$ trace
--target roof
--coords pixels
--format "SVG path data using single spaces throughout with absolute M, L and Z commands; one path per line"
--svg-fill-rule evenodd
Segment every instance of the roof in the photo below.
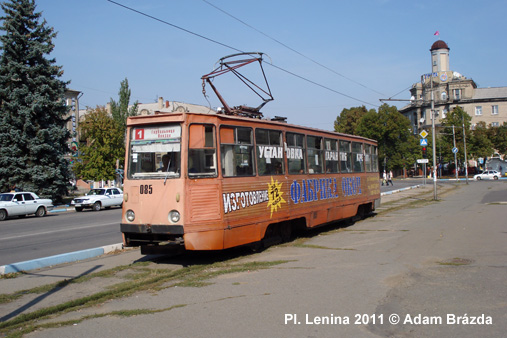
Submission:
M 507 97 L 507 87 L 495 87 L 491 88 L 476 88 L 474 92 L 474 94 L 472 98 L 473 100 L 496 99 L 502 99 L 500 98 L 506 99 Z
M 450 49 L 446 43 L 442 40 L 437 40 L 436 43 L 435 41 L 431 47 L 430 51 L 441 49 Z

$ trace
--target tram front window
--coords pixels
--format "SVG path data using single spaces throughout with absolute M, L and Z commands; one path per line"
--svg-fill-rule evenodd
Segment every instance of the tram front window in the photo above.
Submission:
M 159 126 L 133 127 L 131 131 L 131 136 L 129 142 L 129 150 L 128 177 L 135 179 L 158 178 L 160 179 L 180 177 L 181 159 L 181 125 L 161 125 Z

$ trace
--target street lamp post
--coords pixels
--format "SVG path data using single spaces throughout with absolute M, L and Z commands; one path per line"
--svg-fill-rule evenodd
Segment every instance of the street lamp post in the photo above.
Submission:
M 464 147 L 465 166 L 465 170 L 466 184 L 469 184 L 468 177 L 468 167 L 467 156 L 466 139 L 465 127 L 464 118 L 464 114 L 462 115 L 463 129 Z
M 436 166 L 437 168 L 436 155 L 436 141 L 435 124 L 434 103 L 433 80 L 433 75 L 432 73 L 430 77 L 431 89 L 431 109 L 432 131 L 432 141 L 433 163 L 433 190 L 434 200 L 437 200 L 437 171 Z
M 455 164 L 456 181 L 457 180 L 458 182 L 458 167 L 457 158 L 457 154 L 454 150 L 456 148 L 455 135 L 455 127 L 454 124 L 452 127 L 453 131 L 453 149 Z

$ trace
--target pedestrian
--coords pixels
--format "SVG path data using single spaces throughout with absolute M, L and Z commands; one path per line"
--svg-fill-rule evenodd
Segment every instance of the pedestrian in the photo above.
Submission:
M 382 181 L 382 186 L 384 186 L 384 184 L 387 184 L 387 174 L 385 170 L 384 169 Z
M 393 180 L 392 182 L 393 175 L 391 170 L 388 174 L 388 180 L 387 184 L 388 186 L 390 182 L 393 187 Z

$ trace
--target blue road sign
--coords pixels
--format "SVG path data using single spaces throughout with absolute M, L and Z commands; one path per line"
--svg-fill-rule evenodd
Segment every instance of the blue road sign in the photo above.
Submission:
M 452 151 L 455 155 L 458 151 L 458 148 L 456 147 L 455 146 L 452 150 Z
M 420 145 L 423 146 L 427 146 L 428 144 L 428 143 L 427 139 L 423 138 L 424 139 L 420 139 Z

